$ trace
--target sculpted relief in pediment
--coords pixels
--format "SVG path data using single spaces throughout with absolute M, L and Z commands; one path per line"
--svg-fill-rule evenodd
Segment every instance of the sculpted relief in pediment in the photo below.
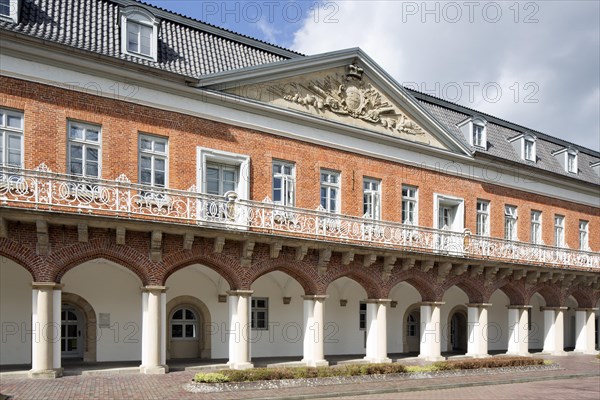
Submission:
M 444 147 L 437 139 L 425 131 L 397 106 L 363 74 L 363 69 L 355 64 L 344 67 L 340 67 L 276 81 L 246 85 L 227 90 L 234 94 L 280 107 L 312 114 L 321 118 L 391 135 L 439 147 Z

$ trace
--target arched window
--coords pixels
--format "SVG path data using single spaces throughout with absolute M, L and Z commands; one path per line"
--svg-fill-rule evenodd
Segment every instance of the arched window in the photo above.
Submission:
M 192 309 L 183 307 L 175 311 L 171 319 L 171 339 L 192 339 L 197 338 L 198 331 L 197 327 L 198 323 L 197 315 Z
M 408 315 L 407 320 L 407 336 L 410 337 L 415 337 L 419 336 L 419 325 L 418 318 L 415 312 L 413 312 Z

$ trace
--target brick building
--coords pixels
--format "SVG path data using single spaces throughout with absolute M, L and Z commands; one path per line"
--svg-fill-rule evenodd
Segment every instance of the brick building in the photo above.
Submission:
M 524 355 L 537 350 L 561 355 L 566 350 L 594 352 L 598 340 L 597 319 L 600 291 L 600 153 L 497 118 L 402 87 L 359 48 L 306 56 L 132 0 L 0 0 L 0 267 L 2 335 L 0 365 L 31 364 L 31 376 L 59 376 L 66 357 L 92 362 L 141 360 L 141 373 L 167 372 L 169 360 L 179 358 L 228 359 L 231 368 L 251 368 L 253 357 L 296 357 L 298 365 L 325 365 L 328 355 L 363 354 L 370 362 L 389 362 L 389 354 L 410 353 L 434 360 L 451 353 L 483 358 L 493 351 Z

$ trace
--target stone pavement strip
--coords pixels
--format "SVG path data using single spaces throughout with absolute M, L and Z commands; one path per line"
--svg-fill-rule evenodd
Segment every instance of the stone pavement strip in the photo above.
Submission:
M 488 390 L 489 398 L 503 398 L 493 396 L 508 387 L 518 387 L 519 382 L 536 382 L 544 387 L 563 382 L 586 382 L 589 387 L 585 394 L 593 394 L 595 398 L 600 398 L 600 364 L 594 356 L 570 355 L 565 357 L 544 357 L 560 364 L 561 370 L 536 371 L 524 373 L 519 371 L 492 375 L 488 374 L 453 377 L 406 380 L 389 380 L 377 382 L 264 390 L 242 391 L 223 393 L 200 394 L 186 392 L 184 387 L 192 378 L 194 373 L 189 371 L 175 372 L 164 375 L 147 375 L 131 374 L 68 376 L 54 380 L 33 380 L 2 377 L 0 381 L 0 393 L 9 396 L 10 400 L 31 399 L 158 399 L 284 399 L 332 398 L 358 395 L 366 398 L 429 398 L 445 391 L 467 390 L 471 394 L 491 385 L 502 390 Z M 456 398 L 451 395 L 439 398 Z M 597 389 L 594 394 L 594 381 Z M 479 398 L 475 394 L 472 398 Z

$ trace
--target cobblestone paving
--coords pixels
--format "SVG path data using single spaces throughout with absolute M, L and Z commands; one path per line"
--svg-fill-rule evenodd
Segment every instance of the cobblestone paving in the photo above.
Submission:
M 477 375 L 448 378 L 436 378 L 413 380 L 391 380 L 381 382 L 250 391 L 210 394 L 195 394 L 184 391 L 184 386 L 193 376 L 192 372 L 175 372 L 164 375 L 149 376 L 136 374 L 92 376 L 68 376 L 53 380 L 37 380 L 6 378 L 0 378 L 0 393 L 11 396 L 13 400 L 26 399 L 199 399 L 240 399 L 263 398 L 278 399 L 287 397 L 308 398 L 358 394 L 367 394 L 365 398 L 379 399 L 416 398 L 428 399 L 433 398 L 519 398 L 519 400 L 538 398 L 584 399 L 591 398 L 596 399 L 600 398 L 600 365 L 593 356 L 570 355 L 566 357 L 554 358 L 564 369 L 521 373 L 517 372 L 492 375 Z M 523 384 L 497 385 L 511 380 L 527 378 L 547 379 L 564 377 L 574 375 L 589 375 L 571 379 L 550 380 Z M 407 390 L 412 388 L 421 389 L 427 385 L 428 391 L 416 391 L 405 393 L 385 393 L 385 391 Z M 469 385 L 495 385 L 466 387 L 458 389 L 447 389 L 443 387 L 450 384 Z M 545 390 L 549 395 L 543 395 L 539 388 Z M 368 394 L 371 390 L 379 393 Z

